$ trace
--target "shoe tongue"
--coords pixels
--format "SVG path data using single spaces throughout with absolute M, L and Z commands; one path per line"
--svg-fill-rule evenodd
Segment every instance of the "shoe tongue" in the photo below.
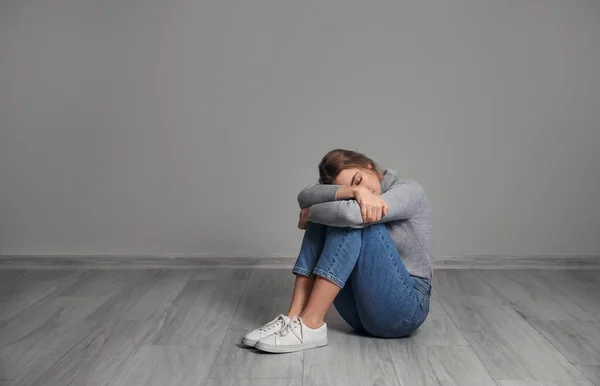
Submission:
M 298 318 L 294 318 L 291 322 L 290 324 L 296 329 L 300 328 L 301 327 L 301 323 L 299 319 Z

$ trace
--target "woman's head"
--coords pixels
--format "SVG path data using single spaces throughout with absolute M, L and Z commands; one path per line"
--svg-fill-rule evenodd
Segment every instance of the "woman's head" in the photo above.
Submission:
M 318 166 L 320 178 L 318 183 L 326 184 L 364 186 L 374 193 L 380 195 L 381 193 L 381 185 L 380 181 L 383 176 L 383 172 L 377 163 L 363 154 L 355 151 L 340 149 L 334 149 L 326 154 L 321 161 Z

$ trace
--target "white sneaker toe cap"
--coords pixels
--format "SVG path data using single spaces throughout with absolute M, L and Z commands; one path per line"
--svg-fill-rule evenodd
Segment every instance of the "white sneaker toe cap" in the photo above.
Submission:
M 272 334 L 272 335 L 267 336 L 260 339 L 259 342 L 263 345 L 271 346 L 275 346 L 277 343 L 277 336 L 276 334 Z
M 253 330 L 247 334 L 243 337 L 242 342 L 243 343 L 249 346 L 254 346 L 262 337 L 263 339 L 263 335 L 262 331 L 258 330 Z

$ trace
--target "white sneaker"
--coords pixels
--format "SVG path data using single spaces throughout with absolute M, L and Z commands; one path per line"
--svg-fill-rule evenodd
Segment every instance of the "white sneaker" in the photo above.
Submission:
M 280 314 L 276 318 L 259 328 L 254 330 L 247 334 L 242 338 L 242 343 L 250 347 L 254 347 L 258 340 L 265 337 L 275 333 L 279 331 L 287 325 L 291 321 L 286 315 Z
M 255 345 L 256 348 L 262 351 L 274 353 L 286 353 L 321 347 L 327 345 L 327 327 L 326 323 L 317 329 L 313 329 L 306 326 L 300 317 L 295 317 L 283 328 L 278 332 L 260 339 Z

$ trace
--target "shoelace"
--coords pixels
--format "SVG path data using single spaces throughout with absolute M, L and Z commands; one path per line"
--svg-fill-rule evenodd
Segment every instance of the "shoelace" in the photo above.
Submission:
M 300 317 L 297 317 L 293 319 L 279 331 L 275 334 L 281 337 L 285 336 L 286 335 L 291 332 L 293 334 L 301 341 L 299 342 L 303 342 L 303 325 Z M 293 328 L 293 324 L 299 326 L 299 332 L 295 332 L 297 331 Z
M 285 317 L 283 314 L 279 314 L 275 319 L 261 327 L 260 330 L 263 331 L 268 331 L 275 327 L 280 323 L 282 323 L 284 327 L 286 326 L 286 322 Z

